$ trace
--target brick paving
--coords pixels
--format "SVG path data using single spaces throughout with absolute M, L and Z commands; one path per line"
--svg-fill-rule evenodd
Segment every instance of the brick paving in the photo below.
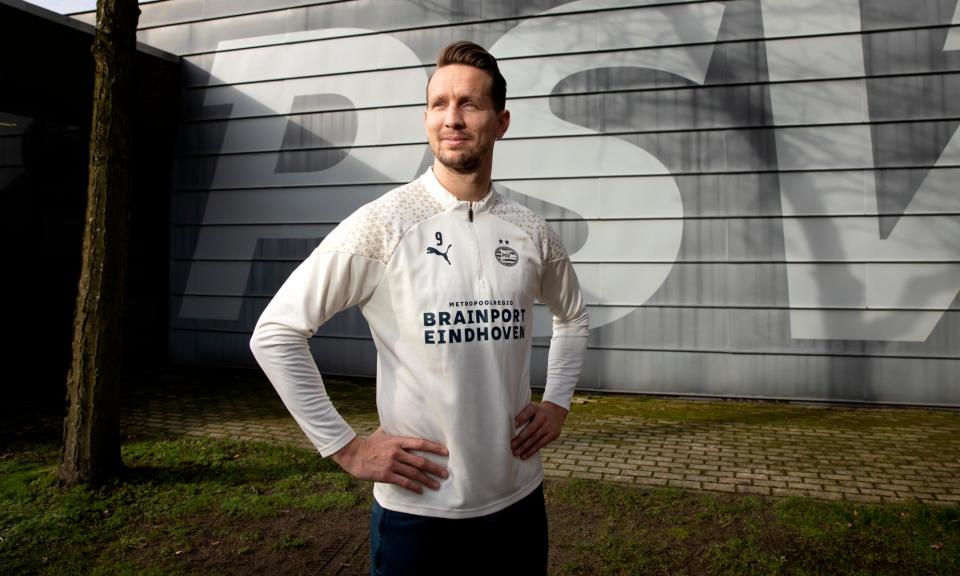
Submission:
M 777 496 L 804 496 L 828 500 L 842 499 L 865 502 L 921 500 L 930 503 L 960 503 L 960 418 L 953 417 L 952 425 L 926 426 L 922 420 L 927 411 L 909 410 L 918 421 L 913 425 L 877 426 L 865 430 L 795 427 L 786 422 L 765 424 L 668 422 L 632 417 L 578 419 L 545 454 L 544 466 L 549 477 L 570 477 L 623 482 L 649 486 L 669 486 L 706 491 L 750 493 Z M 844 409 L 843 418 L 855 419 L 870 418 L 887 411 L 868 408 Z M 793 407 L 797 410 L 836 411 L 825 407 Z M 897 411 L 898 420 L 909 414 Z
M 960 504 L 960 411 L 683 400 L 642 397 L 617 397 L 579 394 L 561 437 L 542 453 L 547 478 L 579 478 L 655 487 L 676 487 L 684 489 L 869 502 L 920 501 L 939 504 Z M 264 377 L 256 371 L 192 371 L 186 379 L 183 374 L 170 374 L 124 399 L 123 430 L 128 433 L 190 435 L 284 443 L 311 447 Z M 379 425 L 369 386 L 343 385 L 367 392 L 341 402 L 336 393 L 341 383 L 330 381 L 330 392 L 344 416 L 361 435 L 370 433 Z M 596 406 L 615 401 L 618 415 L 600 414 Z

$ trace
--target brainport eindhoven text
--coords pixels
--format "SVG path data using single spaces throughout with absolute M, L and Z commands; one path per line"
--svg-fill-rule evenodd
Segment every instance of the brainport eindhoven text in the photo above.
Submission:
M 468 343 L 473 342 L 509 340 L 521 340 L 525 338 L 525 309 L 512 307 L 493 307 L 469 308 L 453 311 L 423 312 L 424 344 Z

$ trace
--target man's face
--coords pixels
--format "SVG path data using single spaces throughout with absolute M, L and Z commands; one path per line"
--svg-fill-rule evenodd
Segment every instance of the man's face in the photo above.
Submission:
M 435 71 L 427 87 L 427 108 L 425 112 L 425 126 L 429 142 L 437 161 L 450 170 L 460 173 L 474 173 L 485 167 L 492 167 L 492 153 L 495 140 L 505 132 L 509 123 L 509 113 L 505 110 L 495 111 L 491 95 L 492 77 L 484 71 L 470 66 L 453 64 L 442 67 Z

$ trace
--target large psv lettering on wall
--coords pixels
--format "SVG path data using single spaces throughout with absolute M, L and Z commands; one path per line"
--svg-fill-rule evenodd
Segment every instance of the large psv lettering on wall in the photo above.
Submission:
M 794 338 L 904 340 L 925 341 L 960 289 L 960 231 L 956 214 L 960 209 L 960 140 L 956 128 L 929 171 L 891 232 L 883 239 L 879 227 L 873 143 L 869 123 L 864 57 L 860 36 L 817 37 L 815 57 L 785 42 L 767 44 L 769 75 L 774 122 L 794 126 L 810 115 L 820 122 L 844 122 L 842 126 L 815 129 L 800 126 L 777 131 L 777 140 L 783 214 L 805 217 L 783 221 L 791 304 L 791 330 Z M 769 34 L 777 36 L 792 34 L 819 35 L 861 30 L 859 0 L 762 0 L 764 25 Z M 831 90 L 816 90 L 795 81 L 826 78 L 853 78 Z M 882 310 L 902 306 L 914 306 L 913 310 Z M 833 309 L 854 304 L 859 310 Z M 813 303 L 821 308 L 810 310 L 800 309 Z
M 639 147 L 562 120 L 551 112 L 546 94 L 565 77 L 597 66 L 595 57 L 570 57 L 544 64 L 538 60 L 509 60 L 515 57 L 595 48 L 598 37 L 557 33 L 570 26 L 587 27 L 582 15 L 566 12 L 627 3 L 583 1 L 565 5 L 555 18 L 531 21 L 514 28 L 489 50 L 504 61 L 502 71 L 510 80 L 511 137 L 496 148 L 494 177 L 508 191 L 557 204 L 575 213 L 601 220 L 625 216 L 660 218 L 633 231 L 630 244 L 620 241 L 622 230 L 598 222 L 573 258 L 588 304 L 605 302 L 602 285 L 619 284 L 629 287 L 631 301 L 641 304 L 661 285 L 678 253 L 682 231 L 682 206 L 678 189 L 664 164 Z M 392 37 L 367 30 L 334 29 L 221 43 L 210 77 L 232 89 L 210 94 L 203 106 L 231 104 L 234 114 L 245 116 L 290 112 L 297 96 L 337 93 L 356 107 L 371 106 L 367 99 L 376 94 L 379 106 L 420 101 L 427 78 L 422 68 L 407 69 L 391 78 L 370 74 L 348 79 L 340 75 L 284 82 L 281 89 L 259 90 L 260 84 L 242 84 L 270 78 L 305 78 L 315 75 L 420 65 L 416 56 Z M 229 156 L 218 160 L 212 186 L 308 185 L 321 179 L 326 183 L 354 184 L 378 179 L 400 182 L 415 178 L 425 144 L 421 115 L 407 108 L 398 114 L 358 114 L 357 140 L 365 146 L 352 148 L 339 162 L 322 170 L 292 173 L 275 171 L 280 152 L 255 157 Z M 722 5 L 710 3 L 666 8 L 641 14 L 601 13 L 588 25 L 611 33 L 603 40 L 605 48 L 636 48 L 696 41 L 702 44 L 660 52 L 625 52 L 604 64 L 661 69 L 702 83 L 723 12 Z M 286 122 L 278 117 L 250 132 L 227 122 L 223 150 L 240 149 L 253 138 L 279 149 Z M 215 308 L 202 301 L 184 300 L 180 316 L 234 320 L 239 313 L 239 300 Z M 632 311 L 630 307 L 589 307 L 593 328 L 607 324 Z M 191 269 L 186 290 L 198 290 L 211 281 L 200 270 Z M 217 230 L 202 230 L 197 248 L 201 253 L 209 244 L 224 241 Z M 233 200 L 224 199 L 207 205 L 210 216 L 238 209 Z M 639 256 L 662 264 L 641 268 L 593 261 L 628 261 Z M 562 177 L 621 176 L 618 180 L 565 183 Z M 550 317 L 540 312 L 535 330 L 539 335 L 550 334 Z M 423 140 L 424 145 L 393 147 L 385 155 L 376 145 Z M 237 266 L 233 282 L 242 287 L 250 270 Z M 257 237 L 235 238 L 251 256 Z M 265 43 L 266 48 L 228 52 Z M 574 147 L 562 136 L 578 136 Z M 383 85 L 392 87 L 385 101 Z M 630 178 L 635 173 L 657 178 Z
M 591 311 L 591 337 L 585 387 L 684 393 L 959 404 L 957 295 L 960 290 L 960 98 L 960 13 L 957 0 L 793 0 L 661 1 L 586 0 L 513 3 L 340 2 L 290 6 L 278 1 L 276 11 L 192 21 L 171 2 L 143 8 L 158 24 L 141 33 L 160 47 L 186 55 L 185 117 L 174 199 L 173 351 L 186 360 L 244 361 L 246 335 L 275 289 L 310 249 L 352 210 L 420 174 L 433 160 L 422 128 L 425 87 L 437 49 L 456 38 L 473 39 L 497 56 L 508 83 L 511 127 L 495 149 L 494 178 L 499 191 L 543 214 L 567 245 Z M 338 315 L 317 334 L 315 356 L 334 371 L 374 373 L 369 335 L 358 313 Z M 541 362 L 551 325 L 545 310 L 535 311 L 535 357 Z

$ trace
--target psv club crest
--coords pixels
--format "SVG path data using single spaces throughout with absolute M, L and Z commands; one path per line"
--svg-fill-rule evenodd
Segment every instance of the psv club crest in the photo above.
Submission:
M 509 246 L 509 240 L 500 240 L 501 245 L 496 248 L 495 252 L 495 256 L 498 262 L 503 265 L 509 267 L 516 265 L 519 259 L 516 251 Z

